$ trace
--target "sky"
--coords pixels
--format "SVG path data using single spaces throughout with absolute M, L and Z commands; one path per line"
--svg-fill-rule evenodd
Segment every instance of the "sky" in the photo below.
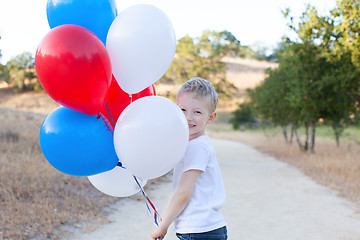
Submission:
M 193 38 L 199 37 L 204 30 L 222 31 L 226 30 L 230 32 L 240 41 L 241 45 L 246 45 L 251 46 L 255 44 L 259 44 L 270 49 L 275 47 L 281 41 L 281 37 L 286 34 L 291 34 L 286 25 L 286 20 L 280 11 L 288 7 L 292 10 L 293 16 L 298 17 L 305 9 L 310 0 L 203 0 L 116 0 L 118 13 L 135 4 L 144 3 L 150 4 L 159 8 L 169 17 L 174 29 L 177 39 L 179 39 L 187 35 Z M 0 0 L 0 48 L 3 56 L 0 61 L 3 65 L 12 58 L 26 51 L 35 54 L 37 48 L 42 39 L 50 30 L 47 19 L 46 12 L 46 8 L 47 0 L 8 0 L 10 1 Z M 327 14 L 336 4 L 336 0 L 314 0 L 310 3 L 317 8 L 320 14 Z M 61 0 L 64 1 L 73 1 L 71 0 Z

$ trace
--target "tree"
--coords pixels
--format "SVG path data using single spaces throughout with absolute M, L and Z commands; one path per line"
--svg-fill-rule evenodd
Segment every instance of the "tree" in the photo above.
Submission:
M 178 84 L 184 82 L 190 78 L 190 76 L 197 76 L 197 72 L 195 70 L 197 69 L 199 52 L 194 43 L 193 39 L 188 36 L 186 36 L 180 39 L 179 39 L 176 47 L 176 51 L 175 56 L 169 69 L 160 81 L 163 82 L 173 82 Z
M 352 123 L 351 116 L 355 116 L 359 115 L 360 87 L 360 32 L 359 24 L 360 4 L 359 0 L 343 0 L 337 2 L 337 7 L 330 12 L 330 16 L 328 16 L 319 29 L 319 35 L 322 40 L 322 44 L 324 48 L 324 54 L 331 65 L 327 72 L 328 73 L 324 78 L 324 84 L 331 86 L 327 88 L 328 99 L 324 102 L 326 105 L 323 110 L 324 121 L 333 127 L 337 144 L 339 146 L 339 139 L 342 132 L 345 127 Z
M 230 98 L 237 90 L 235 86 L 226 80 L 225 63 L 221 61 L 221 59 L 225 53 L 229 53 L 236 50 L 238 46 L 236 45 L 238 41 L 230 33 L 225 31 L 220 33 L 208 31 L 205 31 L 198 40 L 194 40 L 188 36 L 179 39 L 176 49 L 176 53 L 172 63 L 169 69 L 160 81 L 163 82 L 172 82 L 178 84 L 180 84 L 195 76 L 201 77 L 211 81 L 221 97 L 226 97 Z M 233 45 L 231 48 L 228 44 Z
M 341 52 L 343 52 L 344 48 L 350 51 L 351 55 L 351 60 L 354 65 L 360 68 L 360 22 L 359 18 L 360 14 L 360 0 L 342 0 L 337 2 L 337 7 L 332 12 L 333 17 L 339 19 L 336 21 L 341 22 L 336 26 L 336 30 L 338 34 L 336 40 L 337 47 L 339 47 Z
M 232 123 L 233 127 L 235 130 L 240 128 L 240 125 L 250 126 L 255 128 L 258 122 L 256 118 L 254 116 L 254 110 L 252 105 L 248 103 L 243 103 L 241 104 L 240 104 L 238 109 L 233 112 L 232 111 L 232 116 L 230 119 L 230 123 Z
M 31 80 L 35 78 L 36 78 L 35 67 L 35 60 L 31 53 L 27 52 L 25 52 L 21 54 L 10 60 L 6 65 L 4 73 L 6 79 L 8 83 L 12 84 L 17 91 L 22 91 L 26 90 L 26 86 L 25 81 L 27 80 Z
M 226 56 L 238 56 L 240 48 L 240 41 L 230 32 L 225 30 L 220 32 L 206 30 L 203 33 L 199 41 L 199 45 L 201 53 L 207 55 L 211 55 L 219 60 Z
M 301 107 L 298 100 L 299 94 L 296 92 L 299 90 L 297 76 L 297 66 L 293 64 L 291 60 L 292 56 L 291 46 L 283 43 L 277 51 L 278 58 L 280 59 L 280 66 L 275 69 L 268 69 L 267 72 L 268 76 L 261 85 L 252 90 L 248 91 L 251 101 L 257 111 L 259 117 L 264 120 L 269 121 L 276 125 L 282 126 L 284 138 L 286 142 L 291 142 L 293 137 L 289 138 L 286 130 L 289 124 L 292 128 L 292 137 L 294 132 L 296 136 L 297 136 L 295 129 L 302 121 L 300 113 Z M 298 143 L 303 149 L 302 145 L 297 137 Z
M 359 96 L 359 73 L 353 60 L 351 61 L 349 57 L 351 55 L 353 59 L 353 53 L 344 47 L 341 39 L 344 34 L 340 27 L 343 24 L 336 25 L 339 21 L 336 17 L 335 11 L 331 11 L 329 16 L 319 16 L 315 8 L 308 6 L 306 12 L 304 12 L 298 27 L 292 26 L 292 28 L 297 33 L 300 40 L 300 50 L 296 55 L 299 60 L 300 71 L 302 78 L 302 86 L 305 103 L 302 113 L 305 121 L 311 124 L 312 128 L 312 141 L 315 137 L 315 126 L 317 119 L 322 118 L 332 125 L 337 139 L 337 144 L 339 144 L 339 131 L 349 117 L 356 112 Z M 340 2 L 340 9 L 342 2 Z
M 315 129 L 320 118 L 333 127 L 338 146 L 341 132 L 354 119 L 359 119 L 360 93 L 360 31 L 359 22 L 360 4 L 358 0 L 343 0 L 338 2 L 338 6 L 326 16 L 320 16 L 315 8 L 309 5 L 296 24 L 288 8 L 283 15 L 288 19 L 289 27 L 298 35 L 295 40 L 285 37 L 273 56 L 279 61 L 279 68 L 268 72 L 268 76 L 263 83 L 250 93 L 250 98 L 262 119 L 267 119 L 278 125 L 284 126 L 290 123 L 293 126 L 304 125 L 306 134 L 304 145 L 298 140 L 299 145 L 302 149 L 314 151 L 315 143 Z M 309 144 L 309 127 L 311 131 Z M 286 131 L 284 135 L 286 140 Z
M 336 61 L 331 62 L 332 66 L 329 69 L 328 74 L 323 77 L 322 85 L 321 88 L 326 89 L 326 96 L 323 97 L 321 117 L 326 121 L 324 122 L 328 124 L 333 128 L 337 145 L 338 147 L 340 144 L 340 137 L 345 127 L 346 127 L 352 123 L 351 117 L 357 115 L 359 111 L 358 106 L 358 101 L 356 97 L 359 93 L 358 91 L 359 87 L 358 83 L 360 75 L 359 71 L 355 65 L 352 62 L 350 55 L 343 55 Z

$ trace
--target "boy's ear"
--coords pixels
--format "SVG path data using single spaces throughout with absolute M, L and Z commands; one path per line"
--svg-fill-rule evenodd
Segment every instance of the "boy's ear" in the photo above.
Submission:
M 212 113 L 209 117 L 209 118 L 207 122 L 207 124 L 209 124 L 213 123 L 216 117 L 216 112 Z

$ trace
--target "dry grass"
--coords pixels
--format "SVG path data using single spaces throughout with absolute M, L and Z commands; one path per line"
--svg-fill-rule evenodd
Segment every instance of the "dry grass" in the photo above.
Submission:
M 262 132 L 246 131 L 232 131 L 230 125 L 216 124 L 209 128 L 207 133 L 212 137 L 225 139 L 239 141 L 252 146 L 260 151 L 273 156 L 280 160 L 288 163 L 297 167 L 317 182 L 330 188 L 337 190 L 341 196 L 346 198 L 360 205 L 360 145 L 352 141 L 343 139 L 340 147 L 336 147 L 335 139 L 317 137 L 316 148 L 314 154 L 306 153 L 300 151 L 298 146 L 295 142 L 292 144 L 286 144 L 281 134 L 271 135 L 267 135 Z
M 114 202 L 115 198 L 108 197 L 96 190 L 86 178 L 73 177 L 62 173 L 54 169 L 43 156 L 38 141 L 39 130 L 45 115 L 0 108 L 0 121 L 1 125 L 0 138 L 0 239 L 27 239 L 33 237 L 37 239 L 57 239 L 60 226 L 77 222 L 96 221 L 105 221 L 106 214 L 102 208 Z
M 58 239 L 65 234 L 71 234 L 72 229 L 66 226 L 75 226 L 81 231 L 90 231 L 101 224 L 108 223 L 107 216 L 109 212 L 107 206 L 120 199 L 105 195 L 92 186 L 86 177 L 74 177 L 60 172 L 51 166 L 42 154 L 38 138 L 41 125 L 47 114 L 59 106 L 45 93 L 37 93 L 31 92 L 15 94 L 9 89 L 0 89 L 0 210 L 0 239 Z M 131 197 L 138 200 L 145 201 L 139 194 Z M 160 179 L 155 179 L 148 182 L 147 186 L 150 186 Z
M 6 108 L 19 110 L 36 113 L 49 114 L 51 111 L 60 106 L 59 104 L 52 99 L 45 93 L 28 92 L 22 93 L 14 94 L 13 90 L 8 88 L 0 89 L 0 106 Z
M 225 57 L 221 60 L 226 63 L 226 76 L 227 80 L 234 84 L 239 90 L 245 90 L 248 88 L 253 88 L 260 84 L 264 80 L 266 76 L 265 71 L 268 68 L 274 68 L 278 67 L 278 63 L 273 63 L 265 61 L 261 61 L 253 59 L 248 59 L 229 57 Z

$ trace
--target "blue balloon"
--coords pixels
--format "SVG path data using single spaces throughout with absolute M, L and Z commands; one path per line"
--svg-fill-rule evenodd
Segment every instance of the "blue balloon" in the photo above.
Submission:
M 49 25 L 51 29 L 60 25 L 68 24 L 72 24 L 81 26 L 91 31 L 105 44 L 108 31 L 113 21 L 117 15 L 117 9 L 116 5 L 115 0 L 48 0 L 47 5 L 47 17 Z
M 97 117 L 97 115 L 88 115 L 63 107 L 59 107 L 50 113 L 45 119 L 41 127 L 39 137 L 41 149 L 44 155 L 51 165 L 58 170 L 69 175 L 80 176 L 88 176 L 108 171 L 114 168 L 119 161 L 114 148 L 113 137 L 102 119 Z

